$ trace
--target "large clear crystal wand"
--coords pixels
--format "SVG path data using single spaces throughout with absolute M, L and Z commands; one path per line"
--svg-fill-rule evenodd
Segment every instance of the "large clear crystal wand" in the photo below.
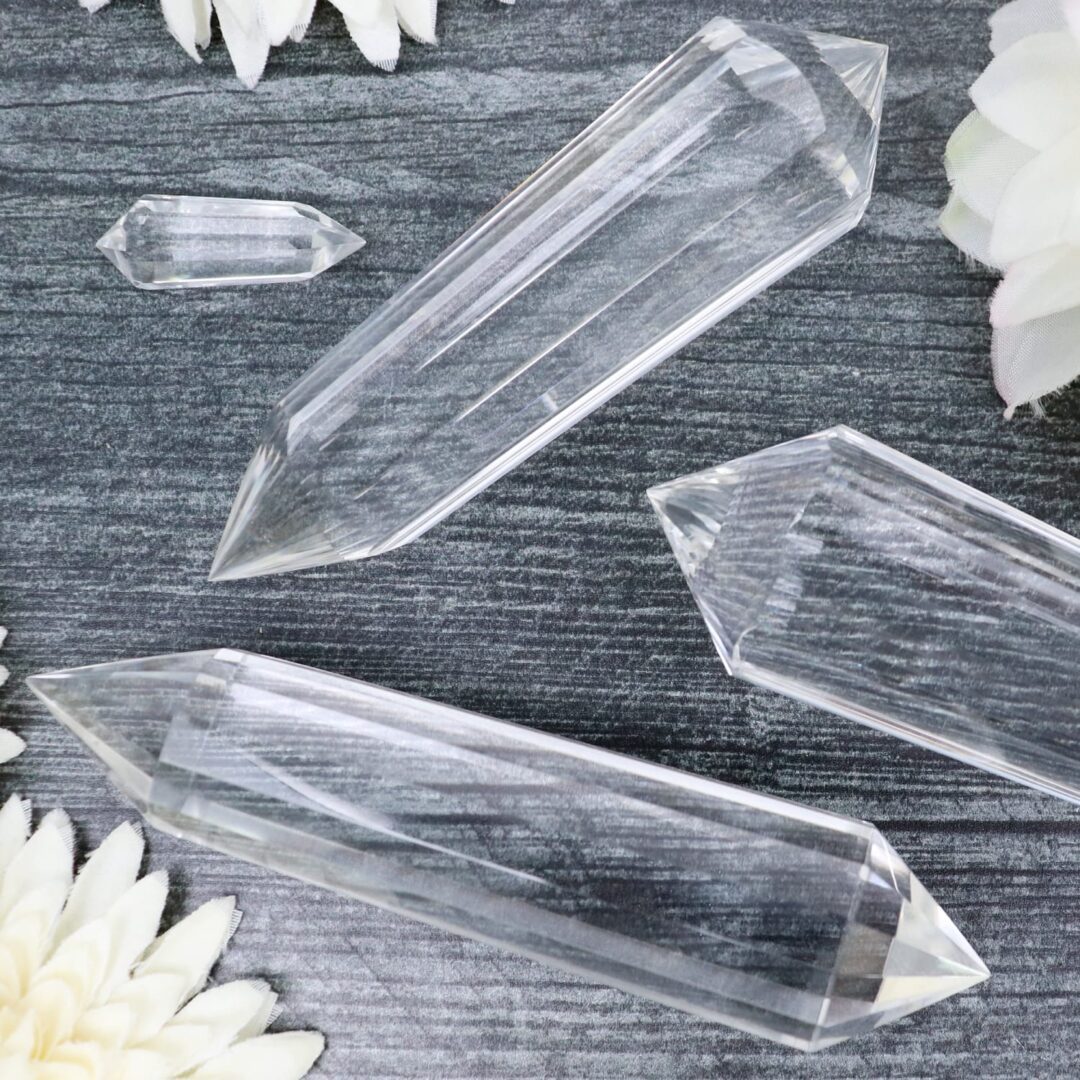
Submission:
M 44 702 L 105 763 L 115 780 L 152 823 L 169 832 L 590 978 L 801 1049 L 816 1050 L 877 1027 L 984 980 L 988 971 L 956 928 L 874 826 L 359 682 L 243 652 L 218 650 L 115 663 L 34 677 L 29 684 Z
M 649 493 L 727 670 L 746 679 L 1080 804 L 1080 541 L 846 427 L 837 427 L 660 485 Z
M 240 489 L 211 571 L 215 579 L 246 577 L 377 555 L 414 539 L 621 389 L 859 222 L 871 193 L 887 52 L 881 45 L 769 25 L 714 19 L 315 365 L 273 409 Z

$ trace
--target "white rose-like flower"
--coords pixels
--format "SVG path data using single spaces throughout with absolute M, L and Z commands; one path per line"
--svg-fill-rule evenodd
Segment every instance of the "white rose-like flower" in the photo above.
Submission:
M 238 77 L 252 89 L 262 76 L 271 46 L 282 45 L 288 37 L 297 42 L 303 39 L 313 15 L 317 0 L 159 0 L 169 31 L 196 62 L 201 62 L 200 50 L 209 46 L 211 38 L 211 14 L 215 13 Z M 402 30 L 418 41 L 434 45 L 436 38 L 437 0 L 328 0 L 339 10 L 356 45 L 371 63 L 385 70 L 393 70 L 399 58 Z M 111 0 L 78 0 L 82 7 L 92 12 L 105 7 Z
M 1012 0 L 991 17 L 993 61 L 970 89 L 976 109 L 957 128 L 946 149 L 946 167 L 953 191 L 941 219 L 941 230 L 965 254 L 1005 275 L 991 305 L 992 356 L 995 384 L 1011 416 L 1018 405 L 1029 404 L 1039 411 L 1039 399 L 1058 390 L 1080 376 L 1080 0 Z
M 234 982 L 204 990 L 210 971 L 239 923 L 232 898 L 210 901 L 160 937 L 156 937 L 168 891 L 167 876 L 160 872 L 138 879 L 144 845 L 140 831 L 128 824 L 116 829 L 73 877 L 73 827 L 62 810 L 48 814 L 31 836 L 29 804 L 12 797 L 0 811 L 0 1076 L 8 1080 L 297 1080 L 307 1074 L 323 1050 L 322 1036 L 307 1032 L 263 1034 L 276 1015 L 275 994 L 262 982 Z
M 11 760 L 22 752 L 25 747 L 23 740 L 8 730 L 0 728 L 0 765 Z M 8 681 L 9 673 L 6 667 L 0 664 L 0 688 Z M 7 635 L 7 631 L 4 627 L 0 627 L 0 647 L 2 647 Z

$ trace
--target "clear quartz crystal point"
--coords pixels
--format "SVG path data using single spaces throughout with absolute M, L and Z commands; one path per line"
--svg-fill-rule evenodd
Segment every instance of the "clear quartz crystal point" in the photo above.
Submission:
M 247 577 L 378 555 L 414 539 L 687 342 L 857 224 L 871 195 L 887 50 L 880 45 L 770 25 L 713 20 L 324 357 L 274 407 L 242 484 L 210 574 L 215 579 Z
M 363 239 L 311 206 L 287 201 L 148 195 L 139 199 L 96 244 L 99 250 L 137 287 L 151 290 L 303 281 L 312 278 L 364 246 Z
M 34 677 L 29 684 L 55 715 L 89 747 L 152 823 L 174 834 L 587 977 L 804 1050 L 819 1049 L 867 1031 L 980 982 L 989 974 L 968 943 L 875 827 L 349 679 L 234 650 L 216 650 L 115 663 Z
M 845 427 L 837 427 L 653 488 L 650 496 L 726 667 L 730 673 L 1067 799 L 1080 800 L 1080 541 Z

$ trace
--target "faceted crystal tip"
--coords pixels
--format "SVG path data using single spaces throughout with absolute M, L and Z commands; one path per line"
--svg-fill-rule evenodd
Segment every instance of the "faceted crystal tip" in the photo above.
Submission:
M 35 675 L 26 680 L 28 686 L 62 724 L 85 744 L 90 751 L 103 762 L 119 788 L 141 809 L 145 807 L 149 794 L 155 749 L 147 731 L 149 745 L 140 745 L 123 732 L 103 720 L 112 704 L 103 672 L 113 665 L 102 665 Z
M 880 124 L 887 73 L 889 50 L 887 46 L 879 43 L 822 33 L 810 33 L 809 38 L 815 44 L 822 59 L 833 69 L 855 98 L 863 107 L 876 126 Z
M 149 195 L 139 199 L 95 245 L 134 286 L 150 290 L 302 281 L 312 278 L 363 247 L 364 239 L 309 205 L 287 201 Z
M 218 545 L 208 577 L 211 582 L 222 582 L 314 568 L 339 561 L 329 548 L 325 550 L 317 544 L 305 549 L 299 549 L 291 541 L 288 550 L 282 550 L 257 529 L 249 529 L 240 525 L 226 529 Z
M 36 675 L 27 679 L 28 686 L 56 718 L 101 760 L 122 792 L 145 813 L 152 778 L 179 702 L 193 708 L 196 701 L 213 701 L 222 690 L 222 677 L 214 677 L 210 662 L 236 655 L 226 650 L 209 650 L 98 664 Z
M 213 561 L 209 575 L 210 581 L 225 581 L 310 568 L 338 561 L 340 557 L 319 527 L 316 514 L 309 512 L 311 489 L 297 490 L 287 456 L 277 449 L 272 438 L 262 443 L 247 468 Z
M 741 640 L 755 628 L 760 606 L 773 584 L 781 582 L 790 555 L 787 539 L 831 464 L 834 441 L 863 438 L 846 427 L 837 427 L 650 488 L 648 495 L 729 674 L 739 671 Z
M 820 1050 L 847 1038 L 887 1024 L 985 981 L 991 973 L 956 926 L 877 830 L 867 860 L 863 890 L 852 911 L 845 940 L 818 1028 L 808 1049 Z M 901 899 L 899 912 L 888 933 L 881 930 L 880 915 L 898 894 Z
M 122 257 L 125 251 L 125 225 L 127 214 L 125 214 L 96 242 L 95 246 L 126 278 L 128 274 L 122 261 Z

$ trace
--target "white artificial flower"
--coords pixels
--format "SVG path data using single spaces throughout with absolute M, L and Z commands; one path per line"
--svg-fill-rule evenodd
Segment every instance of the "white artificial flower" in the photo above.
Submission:
M 25 747 L 23 740 L 8 730 L 0 728 L 0 764 L 11 760 L 22 752 Z M 9 673 L 6 667 L 0 664 L 0 688 L 8 681 Z M 4 627 L 0 627 L 0 647 L 2 647 L 7 635 L 7 631 Z
M 235 982 L 204 989 L 210 972 L 240 921 L 232 898 L 212 900 L 157 938 L 168 889 L 167 875 L 158 872 L 138 879 L 144 845 L 141 832 L 126 823 L 112 833 L 74 877 L 72 825 L 62 810 L 49 813 L 31 836 L 29 804 L 12 797 L 0 811 L 0 1078 L 13 1080 L 297 1080 L 307 1074 L 323 1050 L 322 1036 L 307 1032 L 263 1034 L 276 1015 L 275 994 L 262 982 Z
M 211 41 L 211 13 L 215 14 L 238 77 L 251 89 L 261 78 L 271 46 L 281 45 L 289 38 L 299 42 L 307 32 L 317 0 L 160 0 L 163 15 L 171 33 L 193 59 L 201 63 L 200 49 L 205 49 Z M 387 71 L 394 70 L 399 56 L 402 30 L 421 43 L 436 43 L 437 0 L 328 0 L 339 10 L 356 45 L 371 63 Z M 98 11 L 110 0 L 78 0 L 87 11 Z
M 1040 412 L 1039 400 L 1080 377 L 1080 14 L 1080 0 L 1012 0 L 991 17 L 993 60 L 970 90 L 975 107 L 950 138 L 945 158 L 952 194 L 940 221 L 943 232 L 964 254 L 1004 274 L 991 306 L 992 356 L 995 384 L 1011 416 L 1018 405 L 1030 404 Z

